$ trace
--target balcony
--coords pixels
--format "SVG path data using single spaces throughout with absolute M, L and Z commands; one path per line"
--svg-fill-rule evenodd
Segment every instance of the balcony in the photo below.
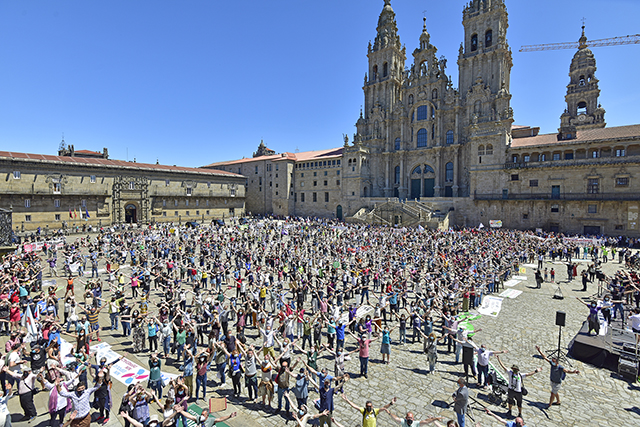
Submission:
M 614 165 L 617 164 L 636 163 L 640 162 L 640 156 L 636 155 L 630 155 L 626 156 L 612 156 L 592 158 L 593 157 L 579 159 L 561 160 L 532 161 L 526 162 L 508 162 L 504 164 L 504 169 L 508 170 L 513 169 L 541 168 L 560 167 L 589 166 Z
M 554 194 L 549 192 L 547 193 L 510 193 L 506 194 L 500 193 L 474 193 L 474 200 L 551 200 L 580 201 L 636 201 L 640 199 L 640 193 L 631 192 L 605 193 L 566 193 Z

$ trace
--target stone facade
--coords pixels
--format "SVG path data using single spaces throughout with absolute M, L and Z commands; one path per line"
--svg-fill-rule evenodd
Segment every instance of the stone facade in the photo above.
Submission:
M 0 152 L 0 172 L 5 178 L 0 193 L 0 207 L 12 211 L 14 230 L 54 229 L 86 225 L 105 226 L 115 223 L 134 223 L 208 221 L 219 218 L 244 215 L 246 177 L 221 171 L 110 160 L 93 156 L 59 156 L 6 152 Z
M 538 228 L 562 232 L 640 235 L 637 220 L 640 191 L 640 125 L 605 128 L 605 111 L 598 102 L 599 91 L 595 59 L 583 30 L 578 49 L 571 62 L 566 96 L 567 108 L 561 116 L 558 133 L 538 136 L 539 128 L 514 125 L 511 106 L 510 79 L 512 56 L 507 40 L 508 16 L 505 0 L 472 0 L 463 9 L 464 39 L 460 46 L 457 64 L 460 78 L 456 89 L 448 76 L 446 59 L 437 57 L 425 24 L 418 38 L 412 61 L 407 67 L 405 49 L 400 41 L 391 0 L 384 0 L 374 41 L 368 45 L 368 65 L 363 84 L 364 106 L 356 123 L 357 131 L 351 144 L 346 138 L 344 147 L 328 150 L 337 164 L 325 169 L 322 152 L 272 154 L 262 144 L 257 153 L 266 155 L 208 165 L 248 176 L 247 210 L 257 213 L 336 217 L 350 216 L 393 200 L 420 200 L 411 207 L 440 213 L 456 212 L 449 220 L 452 225 L 469 226 L 488 225 L 489 220 L 501 220 L 506 227 L 533 229 Z M 314 200 L 308 182 L 323 178 L 328 171 L 329 203 L 323 203 L 324 187 Z M 289 164 L 283 187 L 273 187 L 273 171 L 268 164 Z

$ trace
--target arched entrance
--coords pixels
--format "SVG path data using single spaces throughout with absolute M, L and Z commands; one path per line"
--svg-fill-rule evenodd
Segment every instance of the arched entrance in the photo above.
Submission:
M 342 206 L 340 205 L 338 205 L 336 209 L 336 217 L 340 220 L 344 219 L 343 218 L 343 213 Z
M 137 208 L 134 204 L 129 204 L 125 206 L 125 222 L 128 223 L 137 223 Z
M 412 170 L 411 176 L 410 199 L 416 199 L 422 197 L 434 197 L 435 175 L 434 169 L 430 166 L 425 164 L 426 165 L 418 166 Z

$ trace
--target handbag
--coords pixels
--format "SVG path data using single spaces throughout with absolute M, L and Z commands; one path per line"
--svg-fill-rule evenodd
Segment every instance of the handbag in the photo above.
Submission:
M 523 396 L 527 396 L 528 394 L 528 390 L 523 386 L 521 386 L 521 392 Z

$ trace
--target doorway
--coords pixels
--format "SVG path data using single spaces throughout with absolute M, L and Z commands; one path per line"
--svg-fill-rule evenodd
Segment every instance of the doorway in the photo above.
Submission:
M 434 197 L 435 191 L 434 192 L 435 183 L 435 179 L 433 178 L 427 178 L 425 179 L 424 180 L 424 197 Z
M 419 199 L 420 197 L 420 193 L 421 187 L 420 189 L 421 184 L 420 179 L 412 179 L 411 182 L 411 192 L 410 199 Z
M 137 209 L 135 205 L 131 204 L 125 206 L 125 222 L 128 223 L 137 223 Z
M 338 205 L 336 209 L 336 217 L 339 219 L 337 220 L 342 220 L 343 218 L 342 206 L 340 205 Z

